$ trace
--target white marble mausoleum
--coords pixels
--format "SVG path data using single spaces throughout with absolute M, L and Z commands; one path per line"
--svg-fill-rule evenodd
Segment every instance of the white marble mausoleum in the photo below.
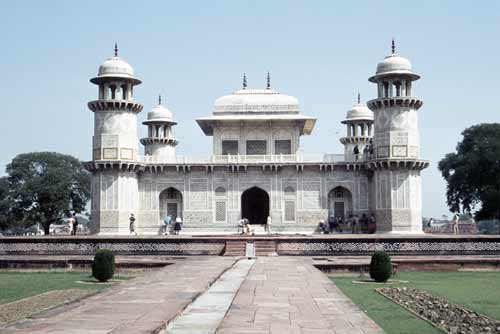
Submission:
M 420 144 L 417 117 L 422 101 L 413 95 L 413 82 L 421 77 L 412 70 L 410 62 L 396 53 L 393 45 L 392 52 L 377 65 L 376 72 L 368 80 L 376 85 L 376 97 L 364 104 L 359 99 L 341 122 L 346 125 L 345 135 L 340 140 L 345 148 L 343 154 L 315 154 L 301 153 L 301 137 L 312 133 L 317 119 L 302 113 L 297 98 L 279 92 L 271 88 L 269 76 L 266 87 L 259 89 L 248 88 L 244 76 L 242 89 L 216 99 L 211 115 L 196 120 L 204 135 L 212 138 L 212 151 L 205 159 L 177 155 L 176 147 L 183 144 L 176 141 L 173 129 L 176 124 L 172 112 L 159 100 L 142 124 L 147 128 L 147 137 L 138 139 L 138 116 L 144 106 L 134 100 L 134 90 L 142 81 L 135 76 L 133 68 L 119 56 L 116 47 L 114 56 L 107 59 L 100 65 L 97 76 L 89 80 L 98 87 L 98 98 L 87 105 L 94 114 L 93 159 L 84 165 L 92 174 L 91 212 L 93 233 L 109 235 L 129 234 L 129 214 L 135 214 L 138 234 L 154 235 L 162 232 L 163 218 L 167 213 L 183 219 L 183 232 L 197 234 L 235 232 L 237 221 L 244 216 L 253 224 L 263 224 L 269 214 L 272 219 L 272 229 L 276 232 L 312 232 L 322 219 L 326 221 L 330 215 L 341 216 L 375 214 L 378 232 L 421 233 L 421 184 L 420 171 L 428 166 L 428 162 L 420 159 Z

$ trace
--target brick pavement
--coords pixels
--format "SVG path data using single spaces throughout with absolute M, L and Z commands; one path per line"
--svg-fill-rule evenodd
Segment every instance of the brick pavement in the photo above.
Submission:
M 219 334 L 276 334 L 280 333 L 293 334 L 371 334 L 383 333 L 380 327 L 347 298 L 324 274 L 313 267 L 311 258 L 285 257 L 260 257 L 255 263 L 246 279 L 243 283 L 217 332 Z

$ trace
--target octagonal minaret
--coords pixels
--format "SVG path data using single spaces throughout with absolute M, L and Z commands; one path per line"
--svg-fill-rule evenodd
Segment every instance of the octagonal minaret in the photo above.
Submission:
M 142 82 L 134 76 L 134 69 L 125 61 L 118 56 L 118 49 L 115 43 L 114 56 L 106 59 L 99 67 L 97 76 L 89 80 L 98 86 L 98 99 L 88 103 L 89 109 L 94 112 L 93 160 L 85 166 L 92 173 L 91 182 L 92 193 L 91 204 L 92 223 L 91 228 L 92 233 L 112 235 L 121 234 L 128 234 L 128 219 L 131 213 L 135 213 L 138 209 L 138 179 L 136 171 L 139 165 L 137 126 L 137 114 L 142 111 L 143 106 L 133 100 L 133 88 Z M 138 231 L 142 222 L 137 221 Z
M 148 136 L 140 140 L 144 146 L 146 159 L 150 159 L 154 162 L 166 161 L 175 156 L 175 148 L 178 142 L 173 135 L 172 127 L 178 123 L 173 121 L 172 112 L 162 105 L 161 96 L 158 97 L 158 105 L 153 108 L 147 115 L 147 120 L 142 123 L 148 127 Z
M 420 159 L 420 142 L 417 118 L 417 112 L 424 103 L 418 98 L 413 96 L 412 84 L 421 77 L 412 71 L 411 63 L 406 58 L 399 56 L 396 52 L 393 40 L 391 54 L 378 64 L 376 74 L 368 79 L 377 85 L 378 96 L 375 100 L 368 101 L 367 105 L 374 113 L 374 159 L 367 163 L 368 167 L 374 171 L 375 207 L 377 222 L 377 231 L 384 232 L 409 233 L 422 233 L 421 202 L 421 189 L 420 170 L 428 166 L 428 162 Z
M 370 142 L 372 138 L 373 128 L 373 112 L 367 108 L 366 104 L 361 103 L 360 95 L 358 92 L 358 98 L 357 103 L 347 112 L 346 119 L 342 123 L 347 125 L 347 136 L 340 138 L 340 142 L 344 145 L 345 151 L 344 155 L 346 161 L 350 162 L 355 161 L 363 161 L 367 156 L 365 148 L 369 149 Z M 356 147 L 359 153 L 355 155 Z
M 93 160 L 137 160 L 138 154 L 137 119 L 137 114 L 142 111 L 143 106 L 133 100 L 133 87 L 141 83 L 139 79 L 135 77 L 133 68 L 125 61 L 118 57 L 118 49 L 115 44 L 115 52 L 114 56 L 107 59 L 99 66 L 98 75 L 90 80 L 94 84 L 98 85 L 98 99 L 88 103 L 89 109 L 94 112 Z

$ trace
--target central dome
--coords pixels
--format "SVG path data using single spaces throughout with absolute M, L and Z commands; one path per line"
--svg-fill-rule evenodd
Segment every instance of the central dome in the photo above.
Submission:
M 217 99 L 214 104 L 214 114 L 219 113 L 270 113 L 299 113 L 299 103 L 297 98 L 283 94 L 271 89 L 241 89 L 229 95 L 223 96 Z

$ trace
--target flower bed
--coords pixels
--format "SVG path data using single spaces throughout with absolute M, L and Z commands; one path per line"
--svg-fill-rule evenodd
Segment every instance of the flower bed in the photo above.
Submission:
M 500 333 L 500 322 L 473 311 L 467 309 L 458 305 L 453 304 L 443 298 L 437 297 L 421 290 L 403 287 L 401 288 L 379 288 L 376 291 L 414 314 L 431 323 L 436 327 L 448 333 L 458 334 L 481 333 Z

